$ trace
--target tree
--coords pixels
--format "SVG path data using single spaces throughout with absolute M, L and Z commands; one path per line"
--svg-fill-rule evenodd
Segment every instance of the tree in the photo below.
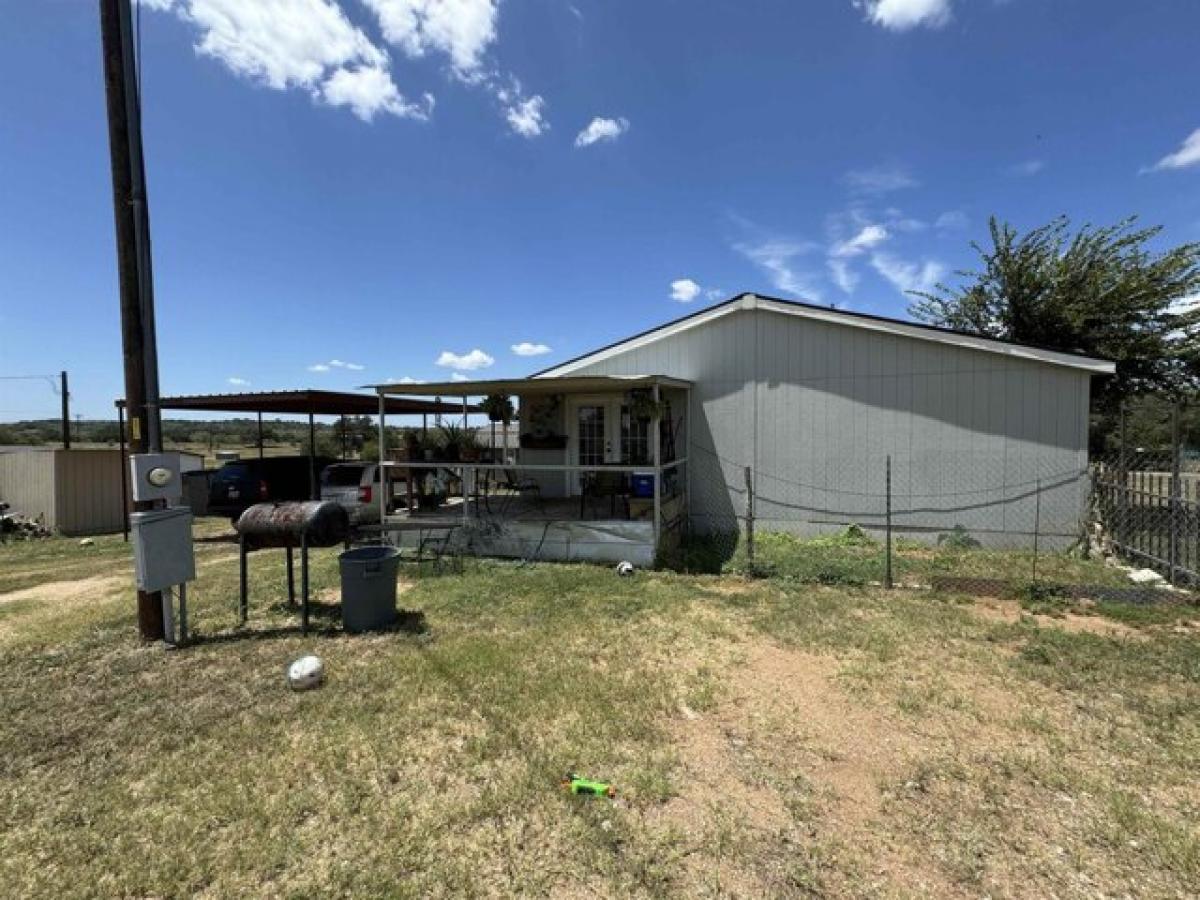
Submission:
M 1107 227 L 1084 226 L 1072 237 L 1068 218 L 1060 217 L 1023 235 L 993 217 L 990 222 L 991 248 L 972 243 L 983 264 L 982 271 L 959 271 L 966 283 L 954 288 L 939 284 L 933 292 L 914 292 L 919 298 L 909 309 L 918 320 L 970 333 L 1113 360 L 1118 373 L 1098 384 L 1095 394 L 1099 408 L 1112 410 L 1124 397 L 1153 391 L 1180 395 L 1198 388 L 1200 375 L 1200 243 L 1190 243 L 1157 254 L 1149 246 L 1162 228 L 1136 228 L 1136 216 Z

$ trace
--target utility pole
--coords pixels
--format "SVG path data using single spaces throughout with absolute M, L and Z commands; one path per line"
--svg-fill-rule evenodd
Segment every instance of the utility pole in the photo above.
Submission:
M 130 0 L 99 0 L 100 18 L 113 193 L 120 300 L 125 389 L 131 453 L 143 453 L 161 450 L 161 437 L 152 280 L 138 88 L 135 65 Z M 147 642 L 164 639 L 161 595 L 139 591 L 137 595 L 138 625 L 141 638 Z M 154 503 L 135 503 L 136 510 L 153 509 Z
M 64 370 L 60 372 L 60 384 L 61 406 L 62 439 L 63 449 L 70 449 L 71 445 L 69 405 L 68 376 L 68 372 Z

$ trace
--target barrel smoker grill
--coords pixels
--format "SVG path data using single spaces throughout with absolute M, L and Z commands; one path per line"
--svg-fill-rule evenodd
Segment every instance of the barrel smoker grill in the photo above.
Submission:
M 300 548 L 301 564 L 302 628 L 307 635 L 309 620 L 309 582 L 308 549 L 314 547 L 329 547 L 347 543 L 350 531 L 349 517 L 344 508 L 335 502 L 310 501 L 257 504 L 244 511 L 235 525 L 239 537 L 240 577 L 239 617 L 244 626 L 248 616 L 248 552 L 271 548 L 286 548 L 288 599 L 289 605 L 295 605 L 294 549 Z

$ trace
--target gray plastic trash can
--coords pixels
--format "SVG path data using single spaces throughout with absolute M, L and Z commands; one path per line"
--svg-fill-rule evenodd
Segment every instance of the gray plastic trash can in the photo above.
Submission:
M 341 580 L 342 614 L 343 626 L 347 632 L 360 632 L 387 627 L 396 621 L 397 575 L 400 553 L 396 547 L 372 546 L 343 551 L 339 556 Z

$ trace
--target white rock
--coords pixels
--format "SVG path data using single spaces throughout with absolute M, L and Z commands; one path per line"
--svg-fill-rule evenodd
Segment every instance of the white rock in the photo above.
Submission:
M 630 576 L 634 574 L 635 568 L 631 562 L 627 561 L 621 561 L 616 568 L 617 574 L 621 576 Z
M 84 547 L 89 547 L 94 545 L 94 540 L 91 538 L 84 538 L 79 541 L 79 546 Z
M 1164 582 L 1165 578 L 1157 572 L 1151 569 L 1144 568 L 1131 571 L 1128 575 L 1129 580 L 1138 584 L 1158 584 Z
M 315 655 L 308 655 L 298 659 L 289 666 L 287 673 L 288 684 L 294 690 L 305 690 L 317 687 L 323 682 L 324 674 L 324 668 L 323 661 Z

